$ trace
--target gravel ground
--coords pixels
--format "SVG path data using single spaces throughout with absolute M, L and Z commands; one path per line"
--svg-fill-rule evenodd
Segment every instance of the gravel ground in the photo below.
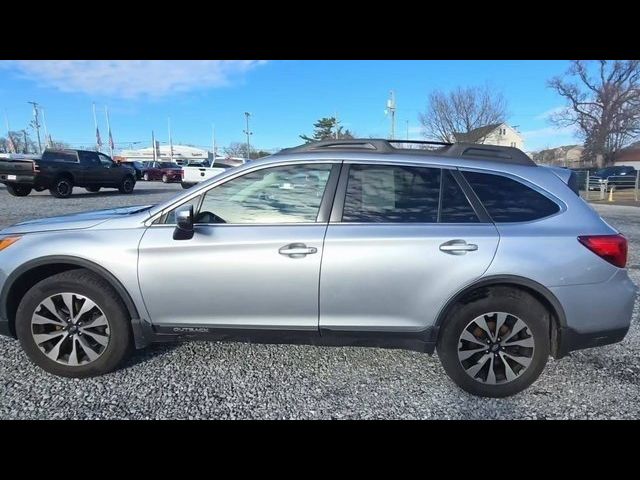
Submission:
M 418 353 L 379 349 L 318 347 L 196 342 L 154 346 L 135 354 L 121 370 L 99 378 L 80 380 L 58 378 L 47 374 L 30 363 L 15 340 L 0 337 L 0 418 L 146 419 L 182 418 L 358 418 L 455 419 L 603 419 L 640 418 L 640 306 L 636 303 L 631 331 L 621 344 L 576 352 L 561 361 L 550 360 L 540 379 L 525 392 L 507 399 L 480 399 L 462 392 L 448 378 L 436 358 Z M 59 200 L 42 193 L 16 199 L 0 187 L 0 227 L 25 219 L 116 206 L 154 203 L 181 189 L 179 185 L 138 183 L 135 195 L 127 196 L 108 191 L 98 194 L 79 193 L 70 200 Z M 640 284 L 640 208 L 599 204 L 597 209 L 607 221 L 622 231 L 630 241 L 629 272 L 635 282 Z

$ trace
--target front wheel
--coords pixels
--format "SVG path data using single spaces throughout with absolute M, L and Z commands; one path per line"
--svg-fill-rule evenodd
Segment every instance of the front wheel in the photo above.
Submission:
M 183 189 L 188 189 L 194 186 L 196 184 L 192 183 L 189 183 L 181 182 L 181 185 Z
M 143 180 L 145 181 L 149 181 L 150 179 L 150 177 L 148 173 L 144 173 L 143 176 Z
M 19 197 L 23 197 L 28 195 L 31 193 L 32 189 L 31 185 L 13 184 L 6 184 L 7 191 L 13 196 Z
M 516 394 L 530 386 L 539 376 L 545 367 L 550 352 L 549 319 L 548 311 L 533 297 L 524 291 L 502 287 L 488 289 L 487 296 L 469 303 L 457 305 L 448 317 L 441 331 L 437 347 L 438 355 L 446 372 L 457 385 L 471 394 L 486 397 L 504 397 Z
M 23 349 L 32 361 L 49 373 L 67 377 L 86 377 L 100 375 L 115 369 L 131 351 L 132 339 L 127 311 L 118 295 L 105 280 L 86 270 L 74 269 L 47 278 L 39 282 L 27 292 L 21 301 L 16 314 L 16 332 Z
M 168 183 L 169 181 L 168 175 L 164 174 L 162 176 L 162 182 L 164 183 Z
M 118 188 L 121 194 L 122 193 L 126 194 L 130 194 L 133 192 L 135 185 L 135 180 L 130 176 L 126 176 L 122 181 L 119 187 Z
M 101 187 L 87 187 L 85 188 L 88 192 L 95 193 L 96 193 L 100 191 Z

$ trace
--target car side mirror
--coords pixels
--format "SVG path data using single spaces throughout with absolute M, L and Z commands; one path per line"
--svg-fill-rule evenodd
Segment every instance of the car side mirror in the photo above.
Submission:
M 176 225 L 177 225 L 173 233 L 173 240 L 184 240 L 191 239 L 194 234 L 193 206 L 192 204 L 178 208 L 175 213 Z

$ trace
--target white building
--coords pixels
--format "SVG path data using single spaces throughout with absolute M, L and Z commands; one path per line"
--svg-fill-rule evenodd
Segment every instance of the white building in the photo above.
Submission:
M 524 142 L 522 137 L 519 132 L 505 123 L 493 124 L 477 128 L 467 133 L 453 133 L 456 142 L 464 142 L 513 147 L 524 150 Z
M 204 161 L 210 158 L 211 154 L 207 151 L 199 148 L 181 145 L 173 145 L 173 155 L 171 155 L 171 147 L 168 145 L 162 145 L 157 147 L 157 161 L 170 161 L 172 157 L 174 162 L 181 164 L 196 161 Z M 152 146 L 135 150 L 124 150 L 119 153 L 118 157 L 123 157 L 128 161 L 150 161 L 154 160 L 154 154 Z

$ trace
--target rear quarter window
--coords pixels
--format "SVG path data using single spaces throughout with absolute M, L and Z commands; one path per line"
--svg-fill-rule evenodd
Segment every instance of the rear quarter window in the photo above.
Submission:
M 520 182 L 504 176 L 491 174 L 472 172 L 463 172 L 464 176 L 471 186 L 494 222 L 499 223 L 523 222 L 540 219 L 556 213 L 561 209 L 556 203 L 540 193 Z

